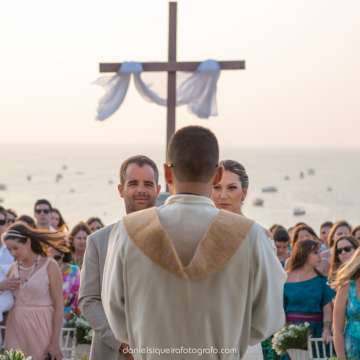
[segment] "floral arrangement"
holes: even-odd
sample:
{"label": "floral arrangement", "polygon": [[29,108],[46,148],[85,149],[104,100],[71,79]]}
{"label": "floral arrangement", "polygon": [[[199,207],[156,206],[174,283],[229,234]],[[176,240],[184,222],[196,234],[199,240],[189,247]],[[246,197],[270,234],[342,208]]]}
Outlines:
{"label": "floral arrangement", "polygon": [[26,357],[22,351],[16,350],[10,349],[12,350],[7,350],[3,353],[0,356],[0,360],[32,360],[32,357]]}
{"label": "floral arrangement", "polygon": [[91,342],[93,335],[93,330],[87,321],[84,317],[80,315],[81,316],[75,317],[74,317],[69,321],[66,323],[66,327],[69,327],[76,328],[76,335],[77,343],[80,344],[91,344]]}
{"label": "floral arrangement", "polygon": [[288,349],[298,349],[307,350],[307,346],[308,338],[310,330],[310,324],[306,322],[307,323],[297,325],[291,324],[292,325],[287,325],[276,333],[273,337],[272,342],[273,349],[275,350],[278,355],[282,355],[286,353]]}

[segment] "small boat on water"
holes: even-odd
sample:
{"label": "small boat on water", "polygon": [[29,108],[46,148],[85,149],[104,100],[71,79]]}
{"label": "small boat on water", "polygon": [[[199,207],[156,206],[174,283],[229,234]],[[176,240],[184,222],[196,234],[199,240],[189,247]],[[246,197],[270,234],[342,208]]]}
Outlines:
{"label": "small boat on water", "polygon": [[27,175],[26,179],[28,180],[26,181],[31,181],[32,180],[32,176],[31,175]]}
{"label": "small boat on water", "polygon": [[312,168],[308,169],[308,173],[307,171],[308,175],[312,176],[315,175],[315,170]]}
{"label": "small boat on water", "polygon": [[278,189],[274,186],[265,186],[267,187],[263,187],[262,190],[263,193],[271,193],[278,192]]}
{"label": "small boat on water", "polygon": [[58,182],[63,178],[63,175],[59,173],[56,175],[55,181]]}
{"label": "small boat on water", "polygon": [[264,204],[264,200],[261,198],[255,198],[253,201],[253,206],[260,207],[262,207]]}
{"label": "small boat on water", "polygon": [[301,216],[306,214],[306,213],[305,209],[304,209],[300,207],[296,207],[295,209],[294,207],[293,214],[295,216]]}

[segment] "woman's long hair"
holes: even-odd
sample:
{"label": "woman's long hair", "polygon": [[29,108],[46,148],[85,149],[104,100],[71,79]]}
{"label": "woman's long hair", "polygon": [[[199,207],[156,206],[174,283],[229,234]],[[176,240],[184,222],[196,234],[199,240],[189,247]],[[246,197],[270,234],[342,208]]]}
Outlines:
{"label": "woman's long hair", "polygon": [[332,282],[335,280],[336,274],[338,270],[342,264],[337,253],[337,246],[339,242],[345,240],[349,242],[354,249],[355,250],[359,247],[358,243],[354,237],[350,236],[343,236],[339,238],[334,242],[334,244],[330,262],[330,266],[329,273],[328,277],[330,282]]}
{"label": "woman's long hair", "polygon": [[360,225],[359,225],[355,227],[354,227],[352,231],[352,236],[355,237],[357,231],[358,232],[360,229]]}
{"label": "woman's long hair", "polygon": [[330,230],[327,241],[330,248],[332,248],[334,244],[335,239],[334,238],[336,232],[339,227],[346,227],[350,230],[350,234],[352,229],[350,224],[347,221],[343,220],[335,223]]}
{"label": "woman's long hair", "polygon": [[337,273],[335,280],[331,284],[333,288],[338,289],[339,289],[345,285],[346,285],[348,281],[353,280],[357,280],[360,276],[360,248],[358,248],[350,260],[342,266],[340,268]]}
{"label": "woman's long hair", "polygon": [[315,231],[309,225],[302,223],[296,225],[292,232],[291,243],[291,244],[293,248],[298,241],[298,239],[300,231],[306,231],[312,235],[316,240],[320,241]]}
{"label": "woman's long hair", "polygon": [[70,246],[72,252],[75,252],[74,241],[74,239],[78,233],[78,232],[83,231],[89,236],[91,234],[91,230],[87,224],[84,222],[82,221],[80,222],[72,228],[72,229],[69,236]]}
{"label": "woman's long hair", "polygon": [[[292,251],[287,267],[287,271],[290,272],[298,269],[303,267],[305,265],[310,254],[315,251],[319,251],[320,247],[320,246],[319,242],[312,240],[305,240],[296,243]],[[316,273],[321,274],[315,269],[314,269]]]}
{"label": "woman's long hair", "polygon": [[63,231],[69,232],[69,228],[64,219],[60,211],[56,208],[52,208],[51,212],[55,212],[59,217],[59,223],[57,227],[57,230],[64,232]]}
{"label": "woman's long hair", "polygon": [[23,222],[16,222],[8,229],[4,237],[4,241],[10,240],[14,240],[20,243],[25,244],[29,238],[31,245],[31,250],[35,253],[46,257],[46,252],[45,250],[47,246],[52,247],[57,250],[64,253],[69,252],[69,248],[66,244],[65,238],[66,234],[59,232],[50,232],[46,230],[35,229],[31,227]]}

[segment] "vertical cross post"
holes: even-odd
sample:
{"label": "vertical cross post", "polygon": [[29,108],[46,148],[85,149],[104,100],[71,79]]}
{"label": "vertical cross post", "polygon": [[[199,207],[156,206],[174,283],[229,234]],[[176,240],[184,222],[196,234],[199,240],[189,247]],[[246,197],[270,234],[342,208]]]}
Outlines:
{"label": "vertical cross post", "polygon": [[174,133],[176,128],[176,61],[177,39],[177,2],[169,2],[169,23],[168,46],[168,63],[174,65],[174,67],[168,71],[167,101],[167,121],[166,154],[169,143],[171,137]]}

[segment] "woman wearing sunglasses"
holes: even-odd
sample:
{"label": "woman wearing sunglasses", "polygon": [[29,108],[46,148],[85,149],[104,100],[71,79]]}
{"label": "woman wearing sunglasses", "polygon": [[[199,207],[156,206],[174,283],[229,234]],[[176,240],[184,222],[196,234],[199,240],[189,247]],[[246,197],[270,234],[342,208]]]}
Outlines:
{"label": "woman wearing sunglasses", "polygon": [[331,282],[335,280],[337,272],[340,266],[348,262],[351,258],[358,247],[358,243],[354,237],[350,236],[344,236],[337,239],[334,243],[334,249],[332,253],[330,264],[329,276],[329,281]]}

